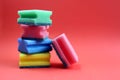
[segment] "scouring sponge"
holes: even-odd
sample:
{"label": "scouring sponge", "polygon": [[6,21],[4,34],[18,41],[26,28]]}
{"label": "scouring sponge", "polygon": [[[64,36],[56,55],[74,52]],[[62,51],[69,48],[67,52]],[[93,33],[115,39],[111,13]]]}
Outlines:
{"label": "scouring sponge", "polygon": [[30,55],[32,54],[20,53],[19,67],[22,68],[31,68],[44,67],[50,67],[50,57],[51,57],[49,52],[43,52],[45,53],[40,53],[34,54]]}
{"label": "scouring sponge", "polygon": [[34,40],[26,39],[19,38],[18,41],[19,42],[18,51],[28,54],[33,54],[37,53],[48,52],[52,50],[51,43],[52,41],[48,38],[38,40]]}
{"label": "scouring sponge", "polygon": [[20,18],[18,18],[17,22],[19,23],[17,24],[21,24],[34,25],[51,25],[52,24],[52,20],[50,18],[51,14],[52,16],[52,11],[42,10],[20,10],[22,11],[18,11],[18,15],[19,13]]}
{"label": "scouring sponge", "polygon": [[48,52],[40,53],[34,54],[30,55],[32,54],[28,54],[22,53],[20,51],[20,61],[50,61],[50,53]]}
{"label": "scouring sponge", "polygon": [[49,32],[47,32],[47,28],[48,30],[49,26],[36,26],[38,27],[34,26],[22,25],[20,26],[22,27],[24,31],[22,35],[22,38],[26,38],[37,39],[41,39],[45,38],[49,36]]}

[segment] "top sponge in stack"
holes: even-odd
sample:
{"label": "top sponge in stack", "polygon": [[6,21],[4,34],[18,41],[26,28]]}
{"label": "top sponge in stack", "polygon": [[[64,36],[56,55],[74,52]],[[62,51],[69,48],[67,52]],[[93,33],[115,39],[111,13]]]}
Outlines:
{"label": "top sponge in stack", "polygon": [[51,25],[52,24],[52,20],[50,18],[51,14],[52,16],[52,11],[40,10],[20,10],[22,11],[18,11],[18,13],[20,17],[20,19],[19,17],[17,21],[19,25],[20,24],[33,25],[39,26],[46,25]]}

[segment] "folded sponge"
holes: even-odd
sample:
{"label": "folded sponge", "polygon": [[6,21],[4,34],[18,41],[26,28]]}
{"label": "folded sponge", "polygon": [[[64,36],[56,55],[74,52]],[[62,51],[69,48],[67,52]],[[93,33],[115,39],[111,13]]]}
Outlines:
{"label": "folded sponge", "polygon": [[50,45],[52,42],[52,40],[48,38],[40,39],[34,40],[36,39],[25,39],[19,38],[18,40],[19,44],[32,45]]}
{"label": "folded sponge", "polygon": [[33,40],[23,39],[19,38],[18,40],[19,44],[18,49],[19,51],[24,53],[31,54],[39,53],[44,52],[48,52],[52,50],[51,44],[51,40],[47,38],[39,40]]}
{"label": "folded sponge", "polygon": [[47,45],[43,46],[42,45],[38,45],[30,46],[32,45],[28,46],[24,45],[25,44],[20,44],[18,48],[18,51],[28,54],[34,54],[38,53],[47,52],[52,50],[52,47]]}
{"label": "folded sponge", "polygon": [[22,11],[18,11],[18,13],[20,17],[21,18],[17,18],[19,19],[17,20],[19,24],[23,24],[32,25],[51,25],[52,24],[52,20],[50,20],[50,16],[52,15],[52,11],[42,10],[20,10]]}

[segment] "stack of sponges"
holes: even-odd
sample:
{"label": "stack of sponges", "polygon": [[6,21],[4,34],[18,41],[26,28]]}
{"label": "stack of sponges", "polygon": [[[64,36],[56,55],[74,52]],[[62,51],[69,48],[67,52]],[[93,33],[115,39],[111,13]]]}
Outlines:
{"label": "stack of sponges", "polygon": [[22,11],[18,11],[19,16],[20,16],[17,21],[23,29],[24,31],[21,38],[18,39],[19,46],[18,49],[20,53],[20,59],[19,64],[20,68],[24,68],[39,67],[49,67],[50,65],[50,52],[52,49],[51,45],[52,41],[52,40],[48,38],[49,34],[47,31],[47,30],[52,23],[52,20],[50,20],[50,15],[51,17],[52,13],[51,11],[39,10],[20,10]]}

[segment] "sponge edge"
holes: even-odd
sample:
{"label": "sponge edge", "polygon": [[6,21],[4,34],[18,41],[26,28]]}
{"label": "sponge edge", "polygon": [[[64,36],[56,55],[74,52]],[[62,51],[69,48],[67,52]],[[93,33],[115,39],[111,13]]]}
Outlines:
{"label": "sponge edge", "polygon": [[18,68],[47,68],[51,66],[49,65],[45,65],[47,66],[21,66]]}
{"label": "sponge edge", "polygon": [[78,57],[75,51],[67,38],[65,34],[63,34],[59,36],[54,39],[53,38],[53,43],[52,43],[59,57],[65,66],[65,67],[69,67],[70,65],[75,63],[78,62]]}
{"label": "sponge edge", "polygon": [[49,67],[50,66],[50,62],[46,61],[20,61],[19,64],[20,68],[25,67],[47,67],[48,66]]}
{"label": "sponge edge", "polygon": [[[52,24],[52,20],[47,21],[49,22],[42,21],[38,19],[34,19],[24,18],[19,18],[17,19],[18,23],[19,24],[23,24],[33,26],[33,25],[38,26],[42,26],[47,25],[45,26],[50,25]],[[38,21],[39,21],[39,22],[38,23]],[[41,21],[41,22],[40,23],[40,21]]]}

